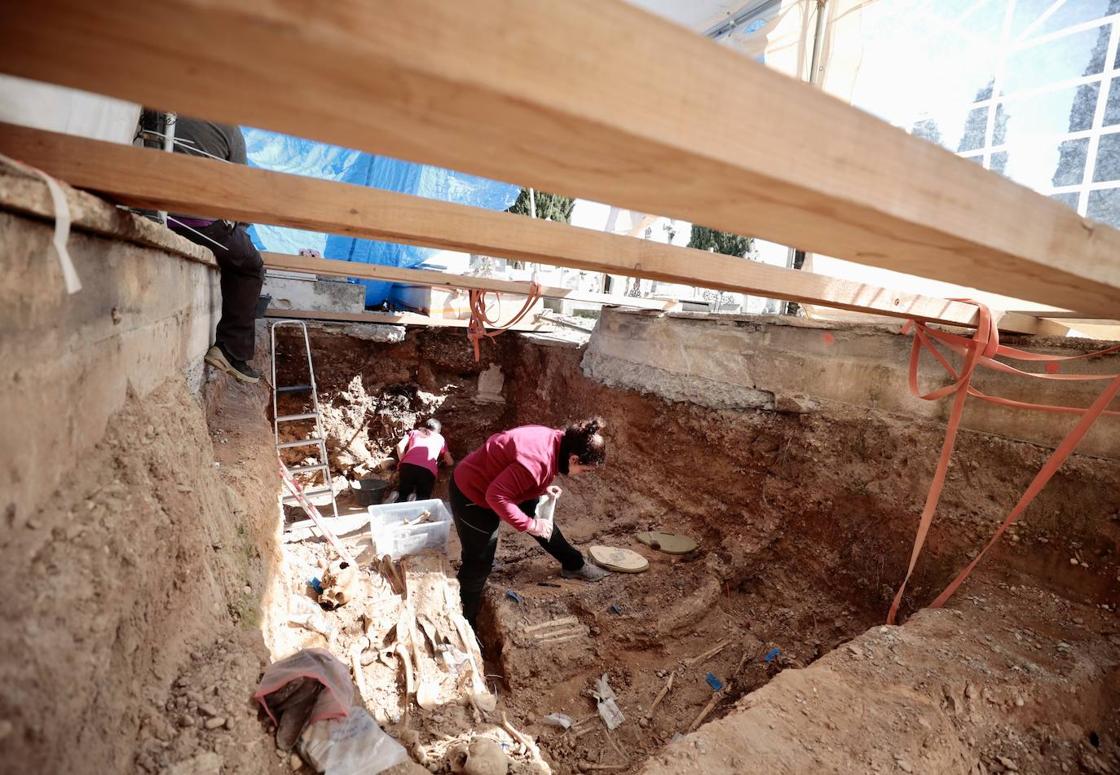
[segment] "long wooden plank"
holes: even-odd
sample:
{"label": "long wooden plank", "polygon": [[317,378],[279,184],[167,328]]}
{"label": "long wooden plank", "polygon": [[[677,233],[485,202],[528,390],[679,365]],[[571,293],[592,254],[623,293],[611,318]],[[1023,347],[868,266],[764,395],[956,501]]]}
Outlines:
{"label": "long wooden plank", "polygon": [[[0,152],[22,160],[81,187],[97,190],[128,204],[204,216],[227,218],[436,247],[653,279],[863,312],[965,326],[976,320],[977,309],[971,304],[909,294],[711,253],[571,227],[567,225],[383,191],[162,152],[128,147],[0,123]],[[1005,315],[1000,324],[1007,329],[1036,334],[1040,327],[1036,317]],[[362,276],[362,270],[356,265],[349,276]]]}
{"label": "long wooden plank", "polygon": [[449,167],[649,212],[669,215],[861,262],[1109,318],[1120,305],[1120,232],[1082,219],[1064,206],[688,31],[618,0],[570,0],[546,3],[511,0],[336,0],[308,14],[304,4],[267,1],[160,0],[138,13],[130,0],[14,0],[6,5],[0,29],[0,68],[9,73],[79,87],[185,113],[256,126]]}
{"label": "long wooden plank", "polygon": [[[269,252],[263,252],[266,267],[286,271],[297,271],[337,277],[368,279],[407,284],[500,292],[525,295],[531,283],[524,281],[514,281],[468,276],[429,270],[421,270],[374,264],[368,264]],[[542,297],[648,309],[676,310],[681,306],[679,301],[629,297],[577,290],[554,286],[540,286]]]}

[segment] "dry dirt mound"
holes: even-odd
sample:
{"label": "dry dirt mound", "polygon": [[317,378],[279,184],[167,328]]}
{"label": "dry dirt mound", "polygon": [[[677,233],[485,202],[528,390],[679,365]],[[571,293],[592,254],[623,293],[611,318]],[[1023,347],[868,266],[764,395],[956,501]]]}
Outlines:
{"label": "dry dirt mound", "polygon": [[[234,386],[219,401],[236,421],[216,424],[213,444],[202,407],[181,381],[171,381],[141,400],[132,396],[95,449],[79,461],[51,461],[71,470],[66,486],[22,528],[0,537],[0,579],[10,592],[0,604],[0,647],[6,655],[0,666],[0,717],[4,733],[0,746],[4,762],[19,762],[26,772],[119,772],[160,769],[213,746],[183,744],[206,720],[194,712],[190,726],[170,724],[178,690],[172,688],[193,654],[213,654],[234,638],[246,673],[238,683],[224,668],[211,671],[210,681],[196,690],[220,690],[206,701],[229,711],[233,729],[242,722],[245,681],[255,682],[262,642],[252,629],[270,545],[274,544],[275,510],[263,508],[276,489],[259,456],[264,428],[261,393]],[[236,754],[230,763],[248,762],[251,758]],[[243,450],[256,450],[247,462]]]}

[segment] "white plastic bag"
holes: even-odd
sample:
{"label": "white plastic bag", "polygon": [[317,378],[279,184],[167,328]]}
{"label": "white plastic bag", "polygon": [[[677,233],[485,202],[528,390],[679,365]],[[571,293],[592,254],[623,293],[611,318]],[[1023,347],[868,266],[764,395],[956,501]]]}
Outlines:
{"label": "white plastic bag", "polygon": [[556,486],[549,486],[545,494],[540,496],[535,514],[535,518],[540,522],[547,526],[542,537],[548,539],[551,535],[553,530],[555,509],[557,504],[558,499],[562,492],[560,488]]}
{"label": "white plastic bag", "polygon": [[318,771],[330,775],[375,775],[408,759],[408,755],[403,746],[382,730],[374,720],[363,708],[354,706],[346,717],[321,721],[308,726],[301,736],[299,747],[301,757]]}

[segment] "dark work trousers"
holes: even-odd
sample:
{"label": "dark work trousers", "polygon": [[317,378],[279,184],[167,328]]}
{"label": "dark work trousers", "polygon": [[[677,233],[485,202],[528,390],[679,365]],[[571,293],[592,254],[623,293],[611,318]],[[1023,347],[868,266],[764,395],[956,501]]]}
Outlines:
{"label": "dark work trousers", "polygon": [[[450,502],[453,519],[461,544],[461,566],[457,574],[464,617],[477,629],[476,622],[481,606],[484,587],[492,568],[498,541],[498,531],[502,521],[493,510],[473,503],[460,491],[452,475],[449,487]],[[583,555],[565,539],[558,527],[554,527],[551,538],[547,541],[538,537],[533,537],[545,550],[559,561],[565,570],[574,571],[584,567]],[[535,515],[537,499],[519,504],[519,509],[531,516]]]}
{"label": "dark work trousers", "polygon": [[399,491],[398,502],[405,502],[411,494],[415,494],[417,500],[425,500],[430,498],[437,477],[426,467],[406,463],[402,463],[399,468]]}
{"label": "dark work trousers", "polygon": [[251,361],[255,350],[255,326],[256,310],[264,279],[263,259],[247,234],[247,225],[218,220],[207,226],[197,227],[192,231],[171,223],[173,230],[190,240],[211,250],[219,266],[222,301],[222,314],[216,330],[215,343],[230,357],[242,361]]}

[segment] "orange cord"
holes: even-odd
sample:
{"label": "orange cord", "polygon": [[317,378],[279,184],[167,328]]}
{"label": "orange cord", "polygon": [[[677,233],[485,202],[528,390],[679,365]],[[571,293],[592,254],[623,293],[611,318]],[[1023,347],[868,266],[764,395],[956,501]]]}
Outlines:
{"label": "orange cord", "polygon": [[[530,283],[525,302],[519,312],[503,325],[498,325],[497,320],[489,318],[486,311],[486,295],[492,292],[478,289],[469,289],[470,317],[467,332],[467,336],[473,346],[475,361],[480,361],[480,343],[483,337],[493,338],[516,325],[525,316],[541,297],[541,286],[534,281]],[[487,326],[496,330],[492,332],[487,330]],[[500,293],[494,292],[498,297],[500,301]]]}
{"label": "orange cord", "polygon": [[[1053,356],[1031,353],[1000,345],[998,329],[987,307],[972,300],[957,299],[978,305],[980,319],[972,339],[931,329],[919,321],[910,320],[903,329],[903,333],[914,332],[909,369],[909,387],[915,396],[925,400],[935,400],[952,395],[953,402],[939,459],[920,519],[907,571],[890,607],[886,623],[895,623],[900,602],[926,540],[943,488],[966,399],[970,395],[989,402],[1014,408],[1081,414],[1081,418],[1043,465],[1017,503],[984,547],[933,602],[932,607],[939,608],[952,596],[1007,528],[1017,520],[1077,446],[1101,414],[1120,415],[1120,411],[1107,409],[1120,390],[1120,374],[1089,375],[1039,374],[1022,371],[993,359],[999,356],[1021,361],[1047,362],[1056,366],[1057,362],[1093,358],[1120,351],[1120,346],[1075,356]],[[1038,404],[987,395],[970,385],[977,366],[1039,379],[1058,380],[1110,380],[1109,384],[1091,406],[1084,408]],[[924,394],[918,389],[918,368],[922,351],[929,351],[952,378],[954,383]],[[962,368],[956,370],[937,348],[934,342],[940,342],[964,357]]]}

